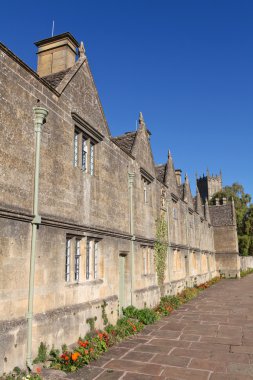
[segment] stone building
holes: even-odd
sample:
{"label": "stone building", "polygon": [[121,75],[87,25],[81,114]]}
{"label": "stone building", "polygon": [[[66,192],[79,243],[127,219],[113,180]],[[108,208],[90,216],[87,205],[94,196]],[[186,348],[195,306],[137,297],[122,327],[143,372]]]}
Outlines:
{"label": "stone building", "polygon": [[[33,328],[32,351],[34,356],[41,341],[57,347],[64,343],[70,344],[89,330],[87,319],[96,318],[96,328],[103,327],[102,305],[111,323],[115,322],[122,307],[132,304],[138,307],[155,306],[159,301],[160,295],[154,263],[154,245],[156,237],[156,221],[162,214],[168,224],[168,252],[165,283],[165,294],[174,294],[186,287],[201,283],[221,273],[230,276],[239,275],[237,238],[233,204],[211,206],[201,198],[202,190],[197,188],[196,198],[192,196],[188,178],[181,182],[181,170],[175,170],[170,151],[165,164],[155,165],[150,142],[150,133],[140,113],[138,130],[116,137],[112,137],[104,115],[83,45],[78,43],[69,32],[37,42],[38,67],[37,74],[2,44],[0,44],[0,171],[0,354],[0,372],[11,370],[14,365],[24,366],[27,359],[27,319],[29,283],[32,234],[35,226],[37,237],[36,241],[35,274],[33,301],[33,313],[28,313]],[[41,133],[39,188],[39,213],[34,212],[35,141],[34,114],[38,106],[49,111]]]}
{"label": "stone building", "polygon": [[222,190],[222,175],[221,171],[219,175],[210,175],[209,170],[207,170],[207,175],[199,178],[197,180],[197,184],[202,200],[203,203],[207,197],[208,202],[209,201],[211,200],[214,194]]}

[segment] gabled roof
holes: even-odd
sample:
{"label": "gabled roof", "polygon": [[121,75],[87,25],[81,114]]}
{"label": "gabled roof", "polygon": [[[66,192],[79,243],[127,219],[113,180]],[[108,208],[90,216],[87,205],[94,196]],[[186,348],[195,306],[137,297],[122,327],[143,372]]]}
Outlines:
{"label": "gabled roof", "polygon": [[112,138],[111,140],[117,145],[125,152],[128,154],[131,154],[134,143],[135,138],[136,136],[136,132],[127,132],[123,135],[122,135]]}
{"label": "gabled roof", "polygon": [[59,72],[45,76],[42,78],[45,80],[53,87],[56,88],[64,78],[66,74],[70,71],[70,68],[63,70]]}
{"label": "gabled roof", "polygon": [[136,159],[140,166],[153,177],[155,177],[155,167],[152,150],[150,142],[150,133],[147,128],[141,111],[139,114],[138,127],[135,138],[134,138],[132,150],[132,154]]}
{"label": "gabled roof", "polygon": [[155,166],[156,177],[159,181],[165,185],[170,188],[171,192],[178,197],[181,198],[181,194],[180,187],[177,182],[174,166],[172,158],[170,151],[168,153],[168,158],[167,163],[158,165]]}
{"label": "gabled roof", "polygon": [[198,185],[196,188],[196,197],[194,199],[195,206],[195,210],[200,216],[204,216],[202,201],[200,195],[198,188]]}
{"label": "gabled roof", "polygon": [[164,184],[165,179],[166,165],[167,164],[159,164],[161,165],[156,165],[155,168],[156,177],[158,181]]}
{"label": "gabled roof", "polygon": [[193,209],[194,209],[194,204],[192,195],[190,186],[189,181],[187,174],[185,174],[185,181],[183,185],[183,200],[187,203],[189,204],[187,205]]}

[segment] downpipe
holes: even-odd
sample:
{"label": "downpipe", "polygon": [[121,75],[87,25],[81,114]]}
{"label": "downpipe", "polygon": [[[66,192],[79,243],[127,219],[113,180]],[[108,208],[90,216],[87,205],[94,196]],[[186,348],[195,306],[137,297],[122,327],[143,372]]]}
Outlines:
{"label": "downpipe", "polygon": [[36,139],[35,152],[35,162],[34,183],[33,206],[33,213],[34,217],[32,221],[32,235],[31,248],[30,263],[29,280],[28,301],[27,324],[27,349],[26,364],[29,369],[32,370],[33,361],[32,360],[32,332],[33,312],[34,290],[35,265],[36,251],[36,244],[37,230],[41,222],[41,217],[38,212],[39,188],[39,181],[40,159],[40,148],[42,127],[46,120],[48,112],[45,108],[41,107],[33,107],[34,115],[34,123]]}

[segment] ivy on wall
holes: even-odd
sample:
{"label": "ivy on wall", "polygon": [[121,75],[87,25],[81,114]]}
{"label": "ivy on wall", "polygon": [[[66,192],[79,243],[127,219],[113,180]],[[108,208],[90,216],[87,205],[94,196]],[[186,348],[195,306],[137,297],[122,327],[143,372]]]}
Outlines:
{"label": "ivy on wall", "polygon": [[154,247],[154,255],[155,265],[158,281],[158,286],[160,287],[161,295],[165,294],[164,293],[164,286],[165,276],[167,265],[168,240],[168,226],[164,216],[163,214],[156,222],[156,241]]}

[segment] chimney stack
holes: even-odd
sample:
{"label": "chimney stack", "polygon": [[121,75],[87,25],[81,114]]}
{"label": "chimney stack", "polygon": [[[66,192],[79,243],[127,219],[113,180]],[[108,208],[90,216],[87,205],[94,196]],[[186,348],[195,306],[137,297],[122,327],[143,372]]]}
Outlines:
{"label": "chimney stack", "polygon": [[175,171],[177,183],[179,187],[181,184],[181,178],[182,170],[180,169],[176,169]]}
{"label": "chimney stack", "polygon": [[76,56],[76,50],[79,45],[75,38],[68,32],[55,36],[36,42],[35,44],[38,48],[38,60],[37,71],[39,76],[42,77],[55,73],[62,71],[71,67],[75,64]]}

